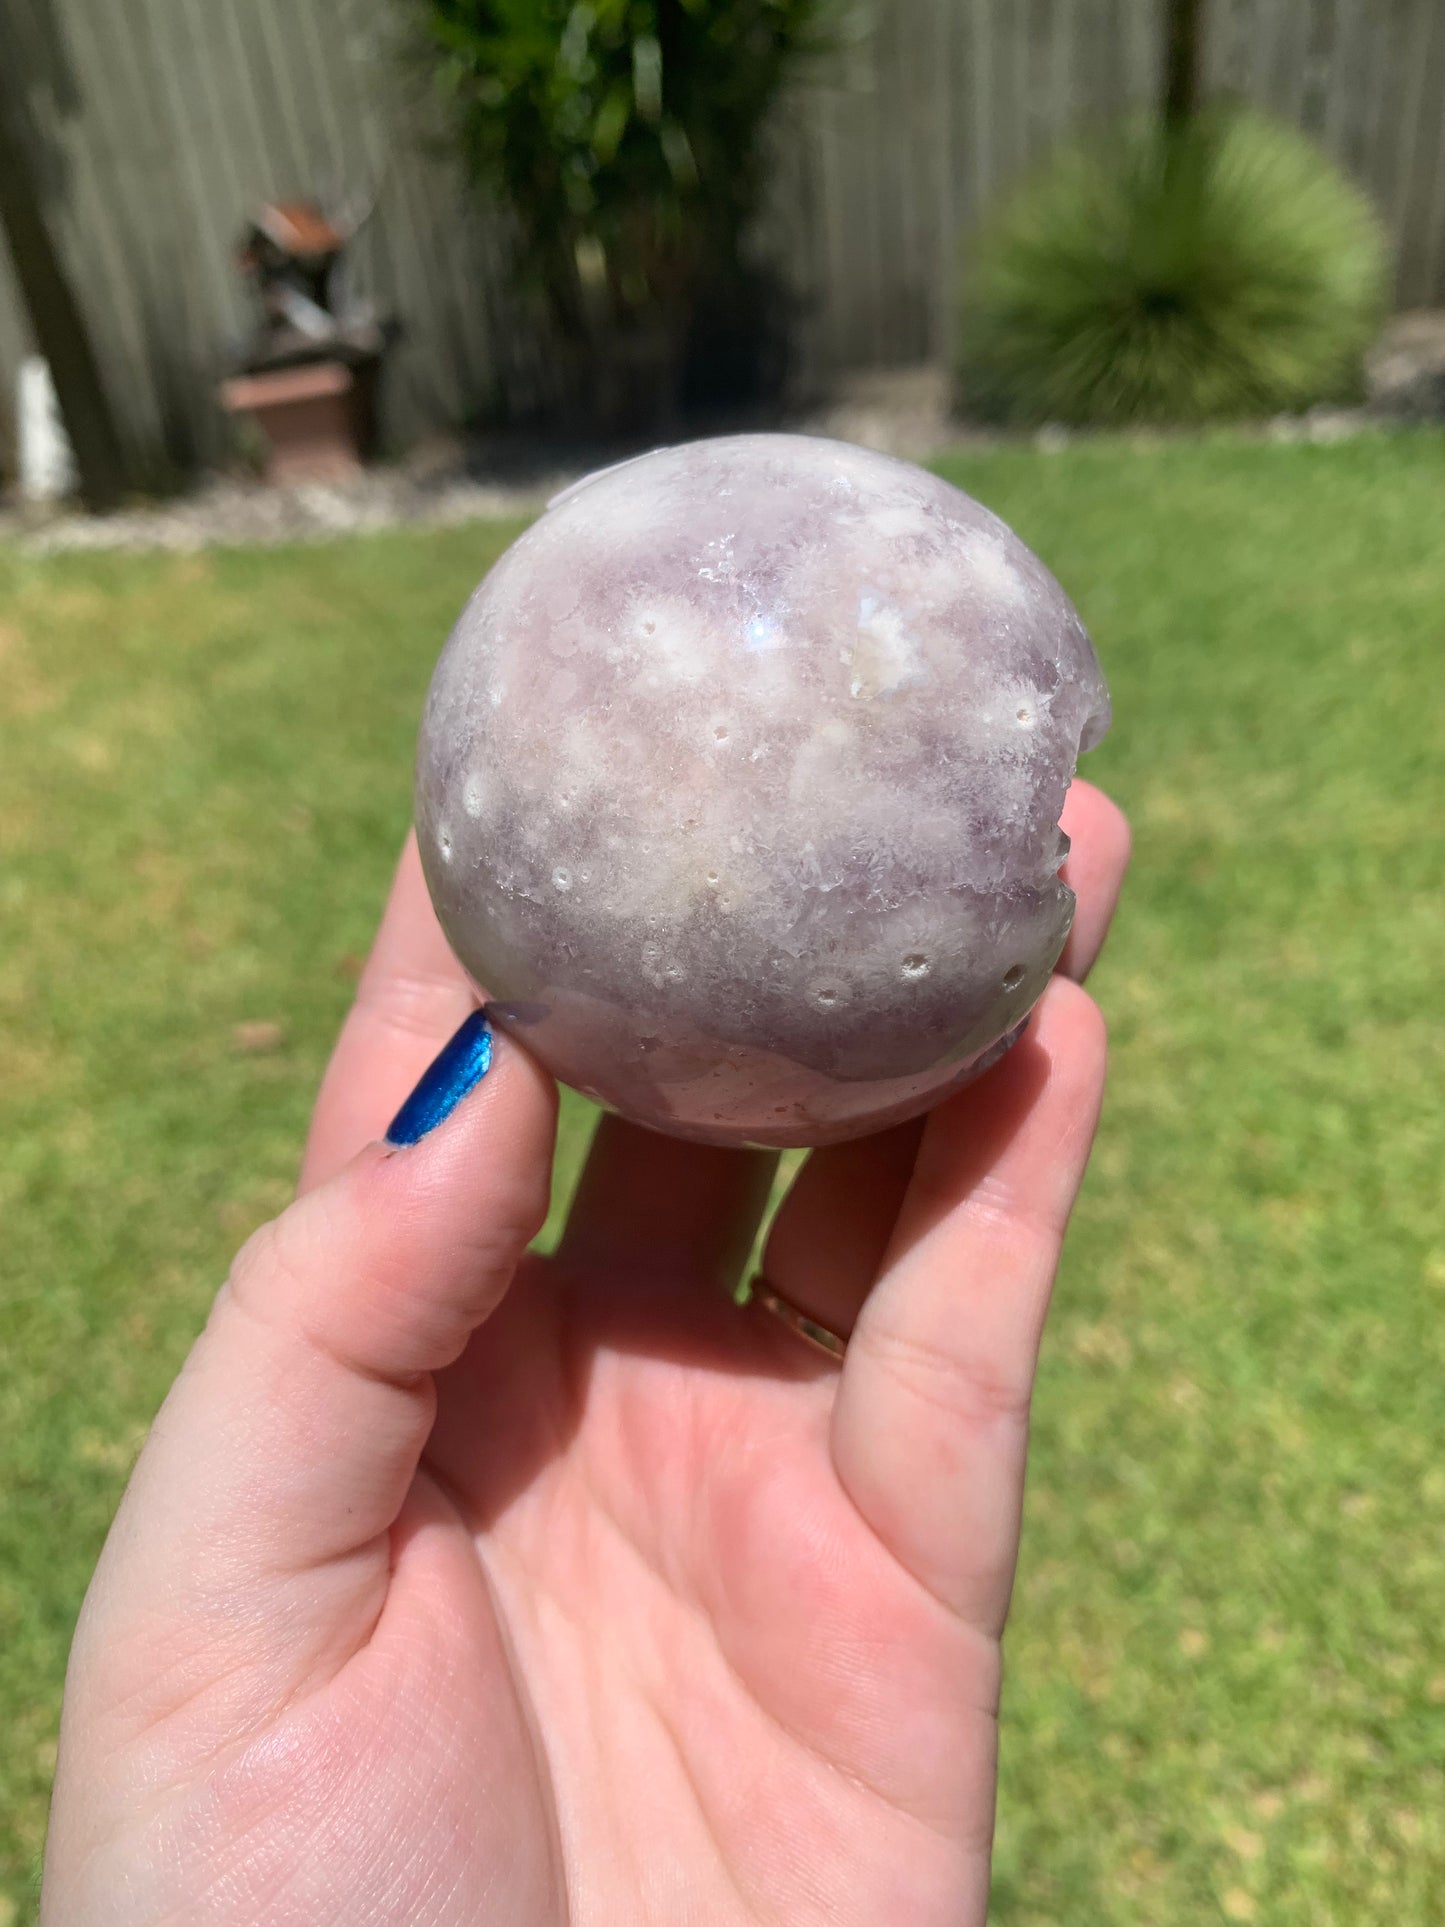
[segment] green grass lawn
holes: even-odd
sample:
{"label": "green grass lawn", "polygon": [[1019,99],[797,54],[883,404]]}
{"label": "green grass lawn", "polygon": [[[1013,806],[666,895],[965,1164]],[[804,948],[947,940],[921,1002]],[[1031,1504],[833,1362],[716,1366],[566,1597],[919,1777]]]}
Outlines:
{"label": "green grass lawn", "polygon": [[[1276,1927],[1426,1927],[1445,1892],[1445,1232],[1440,1209],[1445,758],[1445,442],[1423,436],[1321,447],[1233,443],[983,454],[948,471],[1015,523],[1070,588],[1097,638],[1115,694],[1116,732],[1087,768],[1129,807],[1138,832],[1132,887],[1096,983],[1114,1038],[1112,1094],[1045,1348],[1022,1575],[1009,1645],[996,1919],[1007,1927],[1256,1921]],[[37,561],[0,551],[0,1134],[0,1927],[29,1916],[68,1634],[104,1530],[146,1426],[239,1240],[286,1199],[313,1089],[363,955],[407,816],[413,727],[432,660],[466,592],[514,531],[478,526],[283,552]],[[563,1162],[575,1170],[588,1120],[569,1109]]]}

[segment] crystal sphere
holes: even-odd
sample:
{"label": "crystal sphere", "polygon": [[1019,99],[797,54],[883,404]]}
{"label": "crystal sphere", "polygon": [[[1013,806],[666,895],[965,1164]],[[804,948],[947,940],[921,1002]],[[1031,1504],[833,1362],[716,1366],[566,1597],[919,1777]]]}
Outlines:
{"label": "crystal sphere", "polygon": [[1039,559],[990,511],[928,471],[846,444],[801,436],[745,435],[662,449],[588,478],[562,494],[498,561],[467,604],[436,666],[421,725],[415,808],[422,863],[443,931],[494,1012],[556,1076],[632,1119],[667,1133],[724,1144],[817,1145],[879,1129],[926,1109],[1008,1048],[1047,981],[1073,918],[1059,817],[1078,754],[1105,733],[1109,700],[1094,650],[1069,600]]}

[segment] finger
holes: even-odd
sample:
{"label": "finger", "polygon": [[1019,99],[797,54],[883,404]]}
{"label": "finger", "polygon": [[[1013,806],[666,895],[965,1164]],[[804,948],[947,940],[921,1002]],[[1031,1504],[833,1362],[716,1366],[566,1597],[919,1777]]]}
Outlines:
{"label": "finger", "polygon": [[[212,1676],[222,1646],[227,1674],[261,1700],[330,1674],[366,1639],[389,1582],[389,1538],[431,1427],[435,1400],[432,1374],[454,1360],[506,1291],[519,1257],[546,1217],[556,1089],[520,1047],[499,1035],[486,1073],[429,1134],[403,1148],[376,1142],[254,1236],[241,1253],[199,1340],[156,1421],[102,1561],[102,1590],[143,1623],[158,1603],[197,1633],[167,1672],[167,1690],[179,1693]],[[423,1081],[421,1101],[453,1098],[484,1065],[487,1035],[479,1018]],[[110,1614],[109,1639],[125,1643]]]}
{"label": "finger", "polygon": [[607,1266],[645,1286],[652,1279],[686,1275],[731,1291],[739,1278],[767,1204],[778,1156],[772,1152],[724,1149],[672,1139],[609,1115],[600,1121],[575,1197],[559,1257]]}
{"label": "finger", "polygon": [[[851,1332],[893,1232],[924,1128],[921,1119],[887,1132],[813,1153],[797,1175],[770,1228],[763,1265],[768,1281],[796,1307],[842,1337]],[[1063,874],[1076,894],[1079,908],[1058,970],[1079,982],[1086,976],[1102,946],[1120,891],[1129,852],[1129,828],[1122,811],[1095,786],[1077,781],[1071,787],[1061,821],[1073,844]]]}
{"label": "finger", "polygon": [[909,1182],[927,1120],[918,1118],[884,1132],[814,1152],[804,1162],[776,1213],[765,1244],[762,1271],[770,1285],[801,1311],[842,1337],[851,1332],[863,1301],[876,1276],[893,1233],[898,1211]]}
{"label": "finger", "polygon": [[1127,818],[1116,803],[1092,784],[1076,779],[1069,788],[1061,818],[1061,827],[1072,843],[1062,870],[1063,879],[1076,894],[1076,912],[1066,945],[1055,969],[1082,984],[1102,949],[1120,893],[1130,853],[1131,837]]}
{"label": "finger", "polygon": [[1026,1038],[974,1089],[943,1105],[931,1116],[877,1286],[868,1298],[850,1342],[833,1415],[833,1452],[840,1480],[882,1541],[929,1590],[991,1636],[1002,1630],[1016,1557],[1029,1407],[1040,1335],[1066,1223],[1085,1167],[1102,1097],[1105,1049],[1102,1018],[1085,992],[1058,978],[1045,993]]}
{"label": "finger", "polygon": [[335,1174],[361,1147],[374,1140],[431,1059],[478,1001],[477,993],[451,951],[435,917],[412,833],[408,835],[374,945],[327,1069],[315,1107],[298,1186],[304,1192]]}

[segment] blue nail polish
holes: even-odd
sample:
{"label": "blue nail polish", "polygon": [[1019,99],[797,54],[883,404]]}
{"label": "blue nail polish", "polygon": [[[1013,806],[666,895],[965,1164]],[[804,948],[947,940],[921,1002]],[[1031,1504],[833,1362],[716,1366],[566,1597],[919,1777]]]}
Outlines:
{"label": "blue nail polish", "polygon": [[432,1062],[390,1124],[384,1138],[395,1146],[413,1145],[444,1121],[489,1070],[492,1059],[492,1033],[483,1010],[474,1011],[462,1024]]}

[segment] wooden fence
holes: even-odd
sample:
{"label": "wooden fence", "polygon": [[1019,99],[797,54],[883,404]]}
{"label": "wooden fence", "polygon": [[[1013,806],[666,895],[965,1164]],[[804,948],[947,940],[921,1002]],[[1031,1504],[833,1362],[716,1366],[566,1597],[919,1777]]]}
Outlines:
{"label": "wooden fence", "polygon": [[[547,378],[541,331],[509,294],[505,227],[466,191],[443,152],[432,147],[396,39],[406,0],[0,0],[0,58],[21,74],[52,217],[130,435],[184,463],[215,458],[224,444],[213,385],[248,317],[231,255],[246,210],[262,199],[337,187],[376,194],[376,209],[357,246],[357,280],[404,329],[389,371],[387,428],[394,445],[525,399]],[[953,296],[969,231],[1011,179],[1062,134],[1154,97],[1161,59],[1161,0],[879,0],[858,43],[799,84],[778,121],[775,183],[766,228],[800,295],[798,367],[812,386],[844,367],[921,359],[947,352]],[[1445,0],[1210,0],[1206,54],[1207,82],[1267,107],[1311,131],[1374,195],[1394,240],[1400,305],[1445,301]],[[0,410],[7,406],[26,336],[7,265],[0,259]]]}

